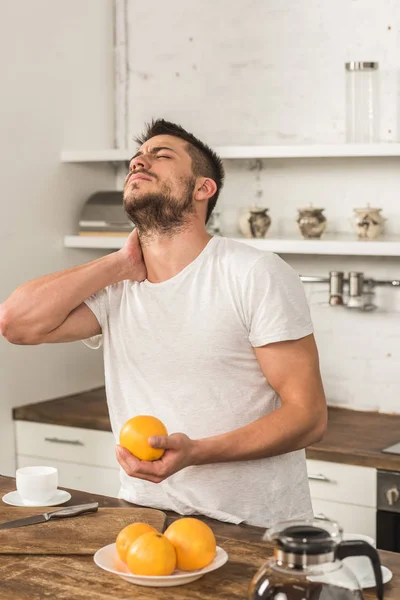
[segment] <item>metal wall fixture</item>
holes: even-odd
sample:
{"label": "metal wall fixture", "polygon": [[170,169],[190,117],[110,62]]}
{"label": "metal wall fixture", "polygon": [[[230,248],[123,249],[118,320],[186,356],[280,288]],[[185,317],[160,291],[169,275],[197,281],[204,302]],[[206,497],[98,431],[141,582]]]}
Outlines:
{"label": "metal wall fixture", "polygon": [[[344,272],[340,271],[330,271],[329,277],[311,276],[300,276],[302,283],[323,283],[329,285],[329,304],[332,306],[344,306],[350,309],[357,309],[363,311],[374,311],[378,306],[373,302],[375,293],[375,288],[382,286],[387,287],[400,288],[400,280],[377,280],[370,278],[365,278],[363,273],[353,271],[348,273],[348,278],[344,278]],[[345,299],[344,293],[345,287],[347,292],[347,303]]]}

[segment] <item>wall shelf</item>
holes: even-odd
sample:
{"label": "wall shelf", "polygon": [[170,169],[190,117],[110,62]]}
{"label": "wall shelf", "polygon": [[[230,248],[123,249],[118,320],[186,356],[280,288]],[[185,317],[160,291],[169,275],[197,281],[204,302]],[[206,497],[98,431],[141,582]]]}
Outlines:
{"label": "wall shelf", "polygon": [[[357,241],[350,235],[332,235],[325,235],[321,240],[306,240],[296,237],[281,237],[258,239],[249,239],[232,236],[228,237],[266,251],[271,251],[280,254],[327,255],[374,256],[400,256],[400,237],[385,237],[375,241]],[[70,248],[84,248],[114,250],[121,248],[125,240],[125,236],[87,236],[71,235],[64,238],[64,246]]]}
{"label": "wall shelf", "polygon": [[114,149],[106,149],[102,150],[80,150],[76,151],[72,150],[61,151],[61,163],[85,163],[124,162],[128,161],[132,157],[133,153],[128,150]]}
{"label": "wall shelf", "polygon": [[[377,144],[324,144],[302,145],[291,145],[283,146],[279,145],[259,146],[224,146],[215,148],[216,152],[224,159],[291,158],[341,158],[352,157],[356,158],[369,157],[400,157],[400,143],[379,143]],[[61,153],[61,162],[66,163],[102,163],[107,162],[112,163],[127,162],[132,156],[135,150],[123,149],[105,149],[103,150],[76,150],[66,150]]]}

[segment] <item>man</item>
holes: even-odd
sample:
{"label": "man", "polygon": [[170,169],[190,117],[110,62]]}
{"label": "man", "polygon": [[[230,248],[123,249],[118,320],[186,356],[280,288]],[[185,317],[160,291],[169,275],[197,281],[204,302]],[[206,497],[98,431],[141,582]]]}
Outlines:
{"label": "man", "polygon": [[225,521],[267,526],[281,519],[312,517],[305,461],[304,447],[321,439],[326,427],[326,405],[308,308],[301,283],[294,271],[279,257],[226,238],[209,236],[205,226],[218,198],[224,175],[221,161],[209,147],[177,125],[159,119],[148,125],[136,155],[132,158],[124,187],[124,203],[127,214],[137,226],[122,249],[90,263],[29,282],[16,290],[0,308],[0,330],[9,341],[18,344],[36,344],[84,340],[88,346],[104,348],[106,390],[112,427],[117,443],[122,424],[135,415],[150,414],[164,421],[170,436],[150,438],[151,446],[167,449],[161,459],[152,463],[138,460],[118,444],[115,451],[122,467],[120,497],[137,504],[173,510],[181,514],[201,514]]}

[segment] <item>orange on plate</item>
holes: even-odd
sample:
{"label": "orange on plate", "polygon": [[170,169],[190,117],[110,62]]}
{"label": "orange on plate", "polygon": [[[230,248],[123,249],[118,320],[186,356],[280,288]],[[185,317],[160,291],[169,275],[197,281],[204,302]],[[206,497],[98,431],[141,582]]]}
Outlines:
{"label": "orange on plate", "polygon": [[134,417],[128,420],[123,426],[120,433],[120,445],[127,449],[132,454],[141,460],[152,461],[159,459],[164,454],[165,450],[152,448],[148,442],[148,438],[152,436],[168,436],[167,430],[163,423],[155,417],[145,415]]}
{"label": "orange on plate", "polygon": [[192,518],[182,518],[173,522],[166,530],[164,534],[174,546],[177,557],[177,568],[186,571],[204,568],[212,562],[216,554],[216,540],[213,532],[210,527],[198,519]]}
{"label": "orange on plate", "polygon": [[142,535],[130,546],[127,555],[127,563],[128,567],[133,574],[145,576],[167,576],[172,574],[176,566],[176,553],[174,548],[170,541],[162,534],[157,532],[150,532]]}
{"label": "orange on plate", "polygon": [[120,531],[116,539],[116,547],[119,558],[124,562],[126,562],[126,556],[130,546],[139,537],[144,534],[149,532],[153,532],[157,533],[157,530],[149,524],[140,522],[136,522],[127,526]]}

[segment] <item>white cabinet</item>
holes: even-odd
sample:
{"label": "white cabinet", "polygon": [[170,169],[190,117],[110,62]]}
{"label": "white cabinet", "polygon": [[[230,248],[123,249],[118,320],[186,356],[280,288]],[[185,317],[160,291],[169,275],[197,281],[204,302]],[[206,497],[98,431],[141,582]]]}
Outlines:
{"label": "white cabinet", "polygon": [[59,486],[117,497],[119,489],[119,466],[115,456],[115,443],[112,433],[108,432],[22,421],[15,421],[16,433],[17,467],[41,465],[53,466],[57,468],[59,473]]}
{"label": "white cabinet", "polygon": [[314,513],[315,517],[327,518],[338,521],[346,533],[358,533],[376,537],[376,497],[377,477],[376,470],[372,468],[308,459],[307,464],[308,476]]}
{"label": "white cabinet", "polygon": [[312,503],[315,517],[325,517],[338,522],[346,533],[357,533],[367,535],[376,539],[376,509],[367,507],[351,505],[349,504],[317,499],[312,498]]}

